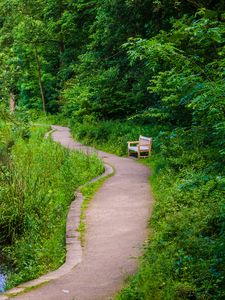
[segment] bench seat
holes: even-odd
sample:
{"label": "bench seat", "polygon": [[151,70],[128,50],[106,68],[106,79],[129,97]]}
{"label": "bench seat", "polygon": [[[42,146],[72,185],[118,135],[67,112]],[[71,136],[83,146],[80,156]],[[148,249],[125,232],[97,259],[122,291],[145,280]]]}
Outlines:
{"label": "bench seat", "polygon": [[[138,152],[138,146],[131,146],[130,145],[129,150],[135,151],[133,152]],[[149,147],[147,146],[140,146],[140,150],[143,151],[148,151],[149,149]]]}

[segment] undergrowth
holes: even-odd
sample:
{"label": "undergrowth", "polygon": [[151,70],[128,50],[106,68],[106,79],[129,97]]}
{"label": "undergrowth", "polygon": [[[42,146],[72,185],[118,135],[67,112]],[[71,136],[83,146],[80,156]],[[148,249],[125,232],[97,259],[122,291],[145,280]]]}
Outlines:
{"label": "undergrowth", "polygon": [[65,235],[66,219],[69,206],[73,198],[75,189],[81,185],[100,174],[103,170],[103,166],[100,160],[95,156],[87,156],[82,153],[68,150],[48,139],[42,138],[47,128],[37,127],[32,127],[29,133],[29,137],[25,138],[19,134],[16,139],[10,138],[11,142],[11,146],[6,146],[9,144],[5,138],[5,147],[2,146],[2,150],[1,157],[5,156],[1,162],[0,177],[0,227],[1,233],[0,244],[5,263],[8,267],[8,275],[7,288],[10,288],[20,283],[37,277],[40,275],[57,268],[64,262],[65,256]]}

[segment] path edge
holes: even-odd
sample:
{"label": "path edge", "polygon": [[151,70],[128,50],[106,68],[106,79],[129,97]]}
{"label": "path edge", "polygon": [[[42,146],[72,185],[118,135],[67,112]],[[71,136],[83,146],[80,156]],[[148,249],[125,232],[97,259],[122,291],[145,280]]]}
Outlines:
{"label": "path edge", "polygon": [[[0,294],[0,300],[7,300],[20,294],[25,293],[31,289],[36,288],[53,280],[55,280],[65,275],[71,271],[75,267],[82,262],[82,252],[83,252],[81,244],[79,237],[79,232],[77,231],[80,221],[81,208],[84,198],[81,192],[81,188],[87,185],[97,181],[103,178],[106,178],[114,174],[114,170],[112,166],[102,160],[105,168],[103,173],[92,179],[88,182],[82,185],[75,191],[74,195],[74,199],[70,205],[69,211],[67,216],[66,229],[66,258],[64,264],[57,269],[30,281],[20,284],[14,288]],[[53,128],[45,134],[44,138],[50,138],[53,132],[58,130]]]}

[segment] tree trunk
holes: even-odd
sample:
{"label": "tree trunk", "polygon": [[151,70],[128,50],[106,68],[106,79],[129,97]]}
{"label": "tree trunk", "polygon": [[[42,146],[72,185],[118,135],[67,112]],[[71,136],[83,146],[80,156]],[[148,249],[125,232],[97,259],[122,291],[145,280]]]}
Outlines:
{"label": "tree trunk", "polygon": [[11,113],[14,113],[15,109],[15,96],[13,92],[10,92],[9,101],[9,108]]}
{"label": "tree trunk", "polygon": [[43,84],[41,78],[41,67],[39,58],[36,46],[34,47],[35,51],[35,56],[37,65],[38,77],[39,88],[42,101],[43,111],[46,115],[46,103],[44,93]]}

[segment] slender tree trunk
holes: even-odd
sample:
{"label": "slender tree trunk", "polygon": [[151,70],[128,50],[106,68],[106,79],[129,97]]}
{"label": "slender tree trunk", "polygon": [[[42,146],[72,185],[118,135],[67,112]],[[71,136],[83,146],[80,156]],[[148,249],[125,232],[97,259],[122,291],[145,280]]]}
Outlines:
{"label": "slender tree trunk", "polygon": [[46,102],[44,94],[43,84],[41,78],[41,67],[39,58],[36,46],[34,48],[35,52],[35,56],[37,65],[38,77],[39,88],[42,101],[43,111],[45,114],[46,112]]}
{"label": "slender tree trunk", "polygon": [[13,92],[10,92],[9,99],[9,108],[11,113],[14,113],[15,109],[15,96]]}

